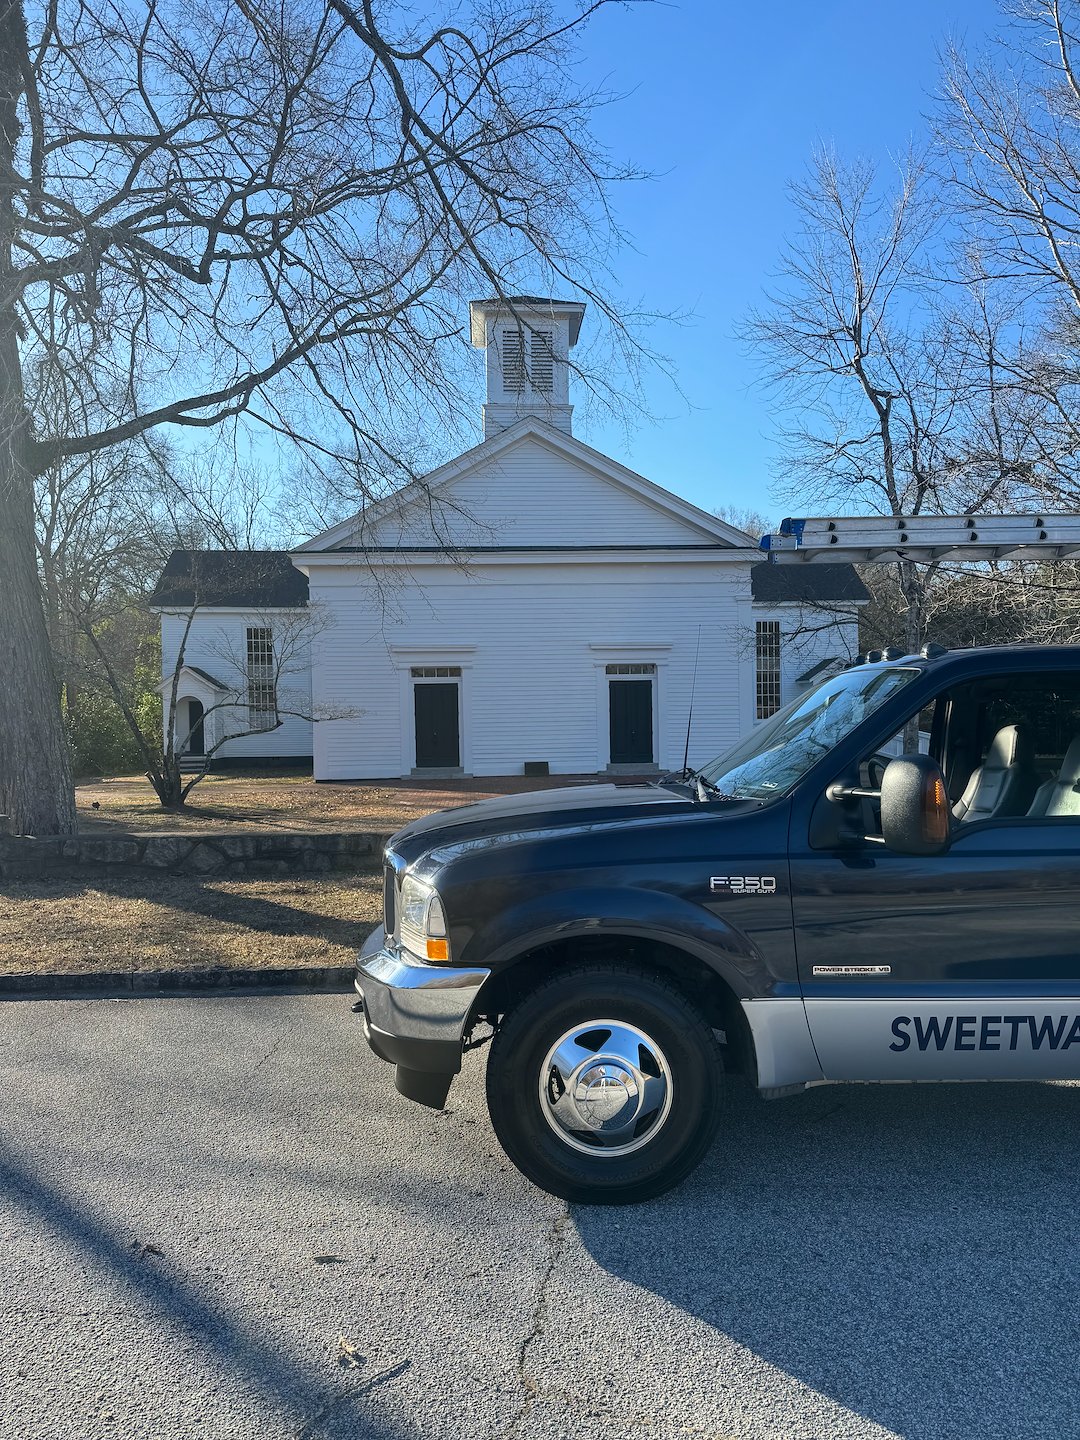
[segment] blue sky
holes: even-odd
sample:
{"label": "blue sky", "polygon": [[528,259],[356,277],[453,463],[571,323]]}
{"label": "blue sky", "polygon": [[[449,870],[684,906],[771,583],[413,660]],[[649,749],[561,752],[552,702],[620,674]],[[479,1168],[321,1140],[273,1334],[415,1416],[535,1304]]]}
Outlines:
{"label": "blue sky", "polygon": [[673,360],[692,411],[659,375],[649,383],[649,406],[662,422],[641,425],[629,439],[618,426],[578,426],[580,437],[707,509],[724,504],[753,507],[776,519],[781,507],[771,496],[778,408],[754,381],[754,364],[732,332],[747,308],[760,299],[774,274],[782,237],[795,227],[785,184],[802,173],[815,142],[833,142],[842,155],[867,155],[887,167],[891,157],[925,134],[923,119],[938,81],[940,47],[950,38],[978,48],[1003,26],[995,0],[906,0],[903,5],[850,0],[780,0],[748,6],[723,0],[687,1],[610,7],[586,31],[582,79],[631,94],[601,115],[598,128],[606,144],[658,178],[617,192],[618,213],[637,250],[617,257],[618,284],[625,295],[663,312],[693,311],[689,324],[656,330],[651,343]]}

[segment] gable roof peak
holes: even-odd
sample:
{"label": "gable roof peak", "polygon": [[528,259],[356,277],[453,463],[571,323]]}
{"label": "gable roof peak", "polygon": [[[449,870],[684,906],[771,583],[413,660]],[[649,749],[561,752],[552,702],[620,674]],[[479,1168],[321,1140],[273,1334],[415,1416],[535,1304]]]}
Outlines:
{"label": "gable roof peak", "polygon": [[528,415],[382,500],[302,544],[293,551],[293,555],[351,547],[353,538],[421,499],[432,495],[531,439],[555,451],[657,509],[683,522],[713,541],[730,548],[748,550],[755,558],[761,554],[755,542],[735,526],[704,510],[536,415]]}

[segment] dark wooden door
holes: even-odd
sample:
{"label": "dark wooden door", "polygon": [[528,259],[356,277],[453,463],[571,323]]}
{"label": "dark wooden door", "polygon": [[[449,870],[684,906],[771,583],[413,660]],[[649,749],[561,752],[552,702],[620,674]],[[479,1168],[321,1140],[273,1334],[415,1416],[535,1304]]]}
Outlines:
{"label": "dark wooden door", "polygon": [[188,704],[188,714],[189,736],[186,748],[188,754],[202,756],[205,752],[204,726],[203,722],[204,707],[198,699],[189,699]]}
{"label": "dark wooden door", "polygon": [[414,704],[416,739],[416,768],[457,768],[461,765],[460,752],[458,685],[454,683],[423,683],[414,685]]}
{"label": "dark wooden door", "polygon": [[620,680],[609,680],[610,758],[611,764],[653,764],[652,680]]}

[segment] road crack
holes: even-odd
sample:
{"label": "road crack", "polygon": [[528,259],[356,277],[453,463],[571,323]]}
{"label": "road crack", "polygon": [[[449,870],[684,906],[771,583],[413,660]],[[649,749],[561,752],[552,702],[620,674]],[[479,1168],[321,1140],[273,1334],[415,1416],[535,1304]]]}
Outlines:
{"label": "road crack", "polygon": [[251,1073],[254,1074],[278,1051],[287,1037],[281,1037],[274,1042],[263,1056],[255,1065]]}
{"label": "road crack", "polygon": [[545,1333],[549,1290],[554,1273],[563,1251],[570,1217],[568,1206],[552,1221],[546,1236],[547,1256],[540,1276],[529,1324],[517,1350],[515,1373],[522,1392],[522,1403],[509,1423],[499,1434],[495,1440],[516,1440],[531,1415],[542,1392],[536,1379],[529,1369],[529,1353]]}
{"label": "road crack", "polygon": [[333,1397],[305,1421],[293,1432],[294,1440],[308,1440],[316,1434],[317,1429],[336,1411],[348,1402],[357,1400],[369,1393],[377,1386],[399,1377],[407,1372],[411,1367],[411,1360],[407,1358],[385,1368],[361,1383]]}

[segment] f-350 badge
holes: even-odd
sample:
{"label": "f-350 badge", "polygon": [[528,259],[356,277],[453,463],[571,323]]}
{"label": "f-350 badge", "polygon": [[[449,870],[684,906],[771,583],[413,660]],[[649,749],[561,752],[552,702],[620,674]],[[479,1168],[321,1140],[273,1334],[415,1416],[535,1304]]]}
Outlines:
{"label": "f-350 badge", "polygon": [[710,877],[710,890],[712,894],[751,895],[767,896],[776,894],[777,882],[774,876],[724,875]]}

